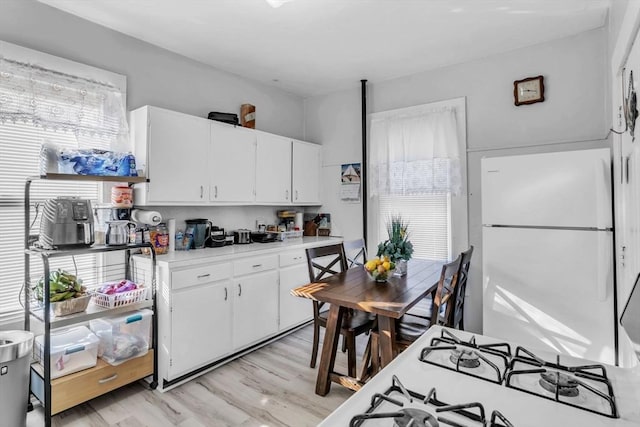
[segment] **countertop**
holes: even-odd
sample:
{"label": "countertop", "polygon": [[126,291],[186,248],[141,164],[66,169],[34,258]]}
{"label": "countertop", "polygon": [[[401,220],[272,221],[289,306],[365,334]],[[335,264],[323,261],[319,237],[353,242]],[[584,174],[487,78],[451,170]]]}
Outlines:
{"label": "countertop", "polygon": [[[156,260],[158,265],[165,264],[172,267],[193,265],[208,261],[215,261],[215,262],[238,258],[238,256],[250,256],[281,252],[287,250],[303,249],[342,242],[344,238],[335,236],[321,237],[304,237],[269,243],[236,244],[217,248],[211,248],[193,249],[186,251],[176,251],[161,255],[157,255]],[[139,254],[134,256],[139,260],[141,259],[149,259],[149,256]]]}

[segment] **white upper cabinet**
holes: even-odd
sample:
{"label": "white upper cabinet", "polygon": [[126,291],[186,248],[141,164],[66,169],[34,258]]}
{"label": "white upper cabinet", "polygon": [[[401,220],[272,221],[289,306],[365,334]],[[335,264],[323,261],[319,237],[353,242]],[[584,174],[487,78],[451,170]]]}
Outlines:
{"label": "white upper cabinet", "polygon": [[292,182],[293,189],[292,200],[292,204],[297,205],[321,205],[320,194],[321,146],[319,145],[295,140],[293,141]]}
{"label": "white upper cabinet", "polygon": [[130,123],[135,155],[138,169],[142,169],[150,182],[136,185],[134,189],[134,203],[139,206],[152,205],[276,205],[320,205],[320,154],[321,146],[285,137],[197,117],[150,106],[145,106],[130,112]]}
{"label": "white upper cabinet", "polygon": [[142,169],[151,183],[135,185],[135,205],[166,204],[197,204],[209,202],[209,182],[208,161],[210,126],[209,120],[197,117],[153,107],[143,107],[131,112],[131,129],[134,141],[134,151],[138,169]]}
{"label": "white upper cabinet", "polygon": [[242,203],[253,202],[255,198],[256,166],[256,131],[222,123],[211,121],[211,147],[209,160],[210,168],[209,172],[211,177],[209,199],[213,202],[233,202]]}
{"label": "white upper cabinet", "polygon": [[291,204],[291,139],[276,135],[260,132],[256,132],[257,136],[256,177],[256,202],[267,204]]}

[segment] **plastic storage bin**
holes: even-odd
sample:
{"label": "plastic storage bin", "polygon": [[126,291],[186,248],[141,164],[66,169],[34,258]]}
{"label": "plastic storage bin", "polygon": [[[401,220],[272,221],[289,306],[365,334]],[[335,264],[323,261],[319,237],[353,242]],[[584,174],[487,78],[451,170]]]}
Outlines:
{"label": "plastic storage bin", "polygon": [[[99,339],[85,326],[79,326],[70,329],[51,331],[51,358],[50,363],[51,379],[56,378],[96,366],[99,343]],[[44,336],[35,337],[34,357],[39,363],[43,364],[44,356]]]}
{"label": "plastic storage bin", "polygon": [[99,356],[108,363],[115,366],[121,364],[127,360],[145,355],[148,351],[151,331],[151,317],[153,313],[151,310],[146,309],[128,313],[122,316],[97,319],[90,321],[90,328],[98,337],[100,341]]}

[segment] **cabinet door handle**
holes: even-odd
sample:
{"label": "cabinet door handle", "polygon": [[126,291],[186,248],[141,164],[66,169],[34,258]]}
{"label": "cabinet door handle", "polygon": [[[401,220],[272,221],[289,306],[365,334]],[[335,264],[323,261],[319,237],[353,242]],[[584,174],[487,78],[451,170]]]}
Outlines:
{"label": "cabinet door handle", "polygon": [[210,275],[208,272],[207,274],[199,275],[196,277],[199,279],[207,277],[211,276]]}
{"label": "cabinet door handle", "polygon": [[225,295],[224,300],[227,301],[228,297],[228,291],[226,287],[224,288],[225,292]]}
{"label": "cabinet door handle", "polygon": [[242,291],[241,286],[241,284],[238,284],[239,291],[238,296],[241,296]]}
{"label": "cabinet door handle", "polygon": [[251,266],[253,267],[251,268],[257,268],[262,266],[262,264],[256,264]]}
{"label": "cabinet door handle", "polygon": [[214,186],[214,198],[217,198],[218,196],[218,190],[217,186],[218,185]]}
{"label": "cabinet door handle", "polygon": [[203,189],[204,191],[202,184],[200,187],[200,197],[202,200],[203,196]]}
{"label": "cabinet door handle", "polygon": [[295,190],[295,200],[298,200],[298,190]]}
{"label": "cabinet door handle", "polygon": [[100,384],[103,384],[116,379],[118,376],[118,374],[116,373],[109,377],[98,380],[99,385]]}
{"label": "cabinet door handle", "polygon": [[285,195],[285,200],[289,200],[289,190],[287,190],[285,191],[286,197]]}

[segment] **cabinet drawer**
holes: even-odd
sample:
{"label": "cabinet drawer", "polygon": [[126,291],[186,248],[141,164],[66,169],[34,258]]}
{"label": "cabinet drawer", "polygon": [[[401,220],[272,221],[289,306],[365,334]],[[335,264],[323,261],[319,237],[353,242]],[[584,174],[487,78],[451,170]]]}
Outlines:
{"label": "cabinet drawer", "polygon": [[280,267],[284,267],[292,265],[306,263],[306,251],[303,249],[280,254]]}
{"label": "cabinet drawer", "polygon": [[111,366],[99,358],[96,367],[82,371],[53,380],[51,388],[52,396],[52,414],[57,414],[67,409],[120,387],[153,374],[153,351],[152,349],[144,356],[132,359],[117,366]]}
{"label": "cabinet drawer", "polygon": [[175,290],[202,283],[207,283],[224,279],[231,277],[231,263],[224,263],[222,264],[214,264],[174,271],[171,274],[171,289]]}
{"label": "cabinet drawer", "polygon": [[239,276],[252,273],[274,269],[278,267],[278,255],[268,255],[238,260],[234,262],[234,276]]}

